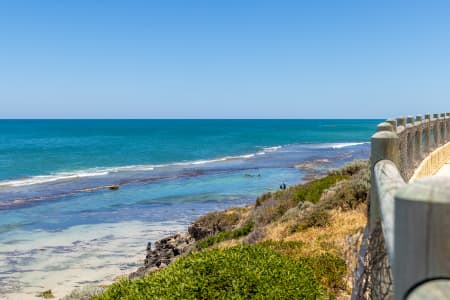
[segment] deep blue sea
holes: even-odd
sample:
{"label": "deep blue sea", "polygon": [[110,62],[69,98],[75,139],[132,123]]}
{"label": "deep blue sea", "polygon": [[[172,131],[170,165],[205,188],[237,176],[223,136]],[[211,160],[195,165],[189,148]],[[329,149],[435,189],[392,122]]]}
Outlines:
{"label": "deep blue sea", "polygon": [[[368,142],[379,120],[0,120],[0,299],[33,298],[36,293],[44,289],[52,289],[58,297],[74,287],[111,281],[115,276],[133,271],[144,258],[146,243],[183,229],[193,220],[206,212],[251,203],[259,193],[278,189],[280,183],[295,184],[311,173],[319,173],[357,158],[368,158],[369,148]],[[115,191],[107,188],[118,183],[121,189]]]}

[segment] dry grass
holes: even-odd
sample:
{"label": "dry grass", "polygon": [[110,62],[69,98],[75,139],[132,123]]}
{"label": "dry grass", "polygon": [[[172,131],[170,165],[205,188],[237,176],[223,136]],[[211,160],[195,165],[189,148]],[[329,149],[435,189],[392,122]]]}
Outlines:
{"label": "dry grass", "polygon": [[367,220],[365,213],[366,208],[364,203],[354,210],[343,211],[338,209],[330,210],[330,225],[323,227],[313,227],[294,233],[290,233],[289,228],[296,221],[290,221],[283,223],[279,222],[266,226],[266,235],[263,241],[267,241],[271,240],[276,241],[301,241],[305,245],[302,249],[302,253],[299,253],[299,256],[315,255],[327,252],[335,252],[336,254],[343,255],[345,251],[345,246],[346,237],[364,228],[366,224]]}
{"label": "dry grass", "polygon": [[235,246],[240,245],[243,243],[243,236],[242,238],[229,240],[218,243],[212,246],[211,248],[223,249]]}
{"label": "dry grass", "polygon": [[226,212],[231,214],[235,212],[239,212],[240,216],[240,220],[238,224],[238,227],[248,221],[250,214],[253,210],[254,209],[254,205],[246,205],[248,206],[241,207],[237,207],[229,209],[229,213],[228,211]]}
{"label": "dry grass", "polygon": [[356,261],[356,256],[354,255],[352,247],[359,248],[359,245],[349,245],[348,236],[353,234],[362,232],[367,222],[366,213],[366,204],[361,204],[356,209],[350,210],[334,209],[329,211],[330,215],[330,224],[325,227],[312,227],[291,234],[289,228],[295,224],[296,220],[290,220],[286,222],[278,222],[266,226],[266,235],[263,241],[296,241],[301,242],[301,247],[298,247],[289,252],[289,256],[297,259],[303,257],[311,257],[327,253],[336,255],[344,258],[348,267],[348,271],[344,279],[346,283],[347,288],[338,292],[337,299],[348,299],[351,292],[351,288],[354,268]]}

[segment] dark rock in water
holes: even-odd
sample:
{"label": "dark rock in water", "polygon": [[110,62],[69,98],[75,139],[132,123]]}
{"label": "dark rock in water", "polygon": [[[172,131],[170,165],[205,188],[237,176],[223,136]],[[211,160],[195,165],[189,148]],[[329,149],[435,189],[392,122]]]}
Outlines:
{"label": "dark rock in water", "polygon": [[193,248],[195,241],[191,235],[187,233],[177,233],[177,234],[164,238],[154,243],[154,251],[152,249],[150,241],[147,245],[147,252],[145,260],[144,265],[135,272],[130,274],[129,277],[131,279],[141,277],[165,267],[173,261],[177,257],[185,253],[187,253]]}
{"label": "dark rock in water", "polygon": [[112,185],[108,187],[110,190],[118,190],[119,189],[119,185],[117,184],[113,185]]}

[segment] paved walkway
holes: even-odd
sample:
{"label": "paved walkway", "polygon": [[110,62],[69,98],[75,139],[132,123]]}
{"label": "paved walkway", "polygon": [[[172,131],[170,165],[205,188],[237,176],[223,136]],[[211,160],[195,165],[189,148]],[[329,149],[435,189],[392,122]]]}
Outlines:
{"label": "paved walkway", "polygon": [[450,177],[450,161],[449,161],[442,167],[441,168],[435,175],[436,176],[445,176]]}

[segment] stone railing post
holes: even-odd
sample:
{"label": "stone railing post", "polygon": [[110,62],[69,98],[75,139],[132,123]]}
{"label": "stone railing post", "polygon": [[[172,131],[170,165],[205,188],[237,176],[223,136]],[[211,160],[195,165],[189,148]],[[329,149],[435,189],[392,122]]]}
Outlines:
{"label": "stone railing post", "polygon": [[440,135],[441,143],[442,145],[446,143],[447,138],[446,125],[445,113],[441,113],[440,116],[440,127],[439,125],[440,131]]}
{"label": "stone railing post", "polygon": [[397,118],[397,123],[399,135],[399,165],[398,165],[400,172],[403,177],[405,174],[405,170],[407,166],[407,143],[406,122],[406,118],[404,117],[399,117],[401,118]]}
{"label": "stone railing post", "polygon": [[373,231],[380,217],[380,210],[378,194],[376,187],[374,172],[374,167],[377,162],[383,160],[391,160],[398,168],[399,164],[399,139],[391,124],[384,121],[377,126],[377,132],[371,137],[371,154],[370,158],[371,166],[371,186],[369,215],[369,229]]}
{"label": "stone railing post", "polygon": [[436,278],[450,278],[450,217],[450,183],[446,177],[431,177],[419,180],[402,187],[395,196],[394,255],[394,261],[392,265],[394,283],[394,300],[404,299],[410,290],[423,283]]}
{"label": "stone railing post", "polygon": [[408,129],[406,133],[407,141],[407,160],[406,162],[409,170],[414,165],[415,151],[415,134],[414,121],[414,117],[408,115],[407,120],[407,127]]}
{"label": "stone railing post", "polygon": [[450,112],[447,112],[446,115],[446,120],[447,136],[447,142],[449,142],[450,140]]}
{"label": "stone railing post", "polygon": [[420,161],[422,159],[423,155],[422,142],[423,138],[422,136],[423,132],[422,119],[422,115],[417,115],[416,118],[416,126],[415,145],[415,157],[414,157],[416,161]]}
{"label": "stone railing post", "polygon": [[396,119],[395,119],[389,118],[391,119],[387,119],[385,122],[390,124],[392,127],[392,131],[395,132],[396,132],[397,128],[397,123]]}
{"label": "stone railing post", "polygon": [[405,127],[406,125],[406,117],[400,117],[398,118],[397,119],[397,126],[401,126]]}
{"label": "stone railing post", "polygon": [[428,112],[428,114],[425,114],[425,123],[426,121],[424,133],[425,135],[425,147],[424,151],[427,153],[431,152],[431,116]]}
{"label": "stone railing post", "polygon": [[434,124],[434,131],[435,145],[436,149],[441,143],[440,134],[440,125],[439,114],[435,113],[433,114]]}
{"label": "stone railing post", "polygon": [[444,144],[446,143],[448,134],[447,133],[447,124],[446,113],[442,113],[440,114],[441,122],[441,136],[442,144]]}

